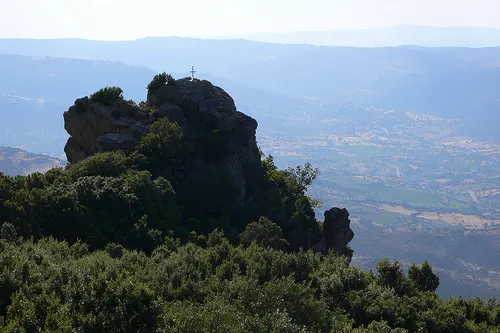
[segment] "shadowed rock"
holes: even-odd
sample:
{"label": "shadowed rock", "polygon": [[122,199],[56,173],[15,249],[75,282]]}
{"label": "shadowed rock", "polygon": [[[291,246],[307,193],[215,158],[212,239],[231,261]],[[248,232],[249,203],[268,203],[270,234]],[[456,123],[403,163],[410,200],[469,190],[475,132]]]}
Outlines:
{"label": "shadowed rock", "polygon": [[148,115],[135,104],[119,99],[112,101],[110,106],[103,105],[99,103],[94,103],[87,97],[75,100],[75,104],[68,109],[64,114],[65,129],[70,135],[64,150],[69,162],[75,163],[87,157],[99,152],[109,151],[121,149],[129,149],[135,146],[139,143],[142,136],[148,133],[153,119],[151,115]]}
{"label": "shadowed rock", "polygon": [[350,261],[354,252],[348,247],[348,243],[354,238],[354,233],[350,227],[349,212],[344,208],[333,208],[324,212],[325,219],[323,226],[323,233],[324,237],[320,243],[315,246],[315,250],[325,253],[328,253],[331,249],[335,250],[338,254],[347,256]]}
{"label": "shadowed rock", "polygon": [[79,99],[64,114],[65,128],[70,135],[64,150],[69,162],[76,163],[95,153],[118,150],[131,150],[139,144],[142,137],[148,134],[153,122],[161,118],[166,118],[181,125],[185,141],[198,142],[215,133],[223,133],[227,139],[225,149],[220,156],[192,156],[189,173],[201,175],[212,169],[222,170],[232,176],[234,184],[238,190],[240,202],[246,198],[246,187],[249,170],[254,170],[260,164],[260,155],[256,141],[257,121],[237,110],[233,100],[224,90],[213,85],[208,81],[185,78],[163,86],[156,90],[148,93],[146,104],[148,108],[141,109],[137,104],[118,98],[109,102],[109,106],[92,101],[87,97]]}

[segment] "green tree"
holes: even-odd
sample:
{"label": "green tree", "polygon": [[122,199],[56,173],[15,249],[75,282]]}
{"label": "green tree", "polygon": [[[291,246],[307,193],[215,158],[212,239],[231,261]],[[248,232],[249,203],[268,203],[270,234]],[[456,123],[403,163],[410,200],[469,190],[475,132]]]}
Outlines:
{"label": "green tree", "polygon": [[172,75],[168,74],[165,72],[155,75],[154,77],[147,87],[148,91],[148,95],[152,93],[153,93],[160,88],[165,85],[172,84],[170,85],[175,84],[176,80],[174,79]]}
{"label": "green tree", "polygon": [[166,161],[174,157],[176,152],[181,148],[181,143],[183,135],[182,128],[177,123],[169,121],[167,118],[161,118],[154,122],[149,133],[141,139],[141,142],[138,150],[151,158],[155,158],[161,161]]}
{"label": "green tree", "polygon": [[410,284],[405,276],[404,276],[400,262],[396,260],[392,261],[387,258],[383,258],[385,259],[380,260],[377,267],[378,275],[378,280],[381,285],[393,288],[398,294],[405,294],[411,292]]}
{"label": "green tree", "polygon": [[288,246],[288,242],[282,237],[282,231],[280,227],[265,217],[261,217],[257,222],[253,222],[247,225],[243,233],[241,233],[240,238],[241,244],[245,246],[249,246],[253,242],[265,247],[270,247],[278,249],[284,249]]}
{"label": "green tree", "polygon": [[409,268],[408,275],[408,279],[413,283],[418,290],[423,291],[430,291],[435,292],[439,284],[439,279],[438,275],[434,273],[430,264],[425,260],[422,266],[418,266],[413,263]]}

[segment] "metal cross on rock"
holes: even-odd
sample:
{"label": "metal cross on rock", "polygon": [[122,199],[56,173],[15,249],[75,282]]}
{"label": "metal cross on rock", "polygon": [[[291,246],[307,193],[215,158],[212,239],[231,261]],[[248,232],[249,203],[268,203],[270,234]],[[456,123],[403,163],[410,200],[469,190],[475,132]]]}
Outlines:
{"label": "metal cross on rock", "polygon": [[191,80],[194,80],[195,78],[195,74],[196,72],[194,66],[192,66],[191,71]]}

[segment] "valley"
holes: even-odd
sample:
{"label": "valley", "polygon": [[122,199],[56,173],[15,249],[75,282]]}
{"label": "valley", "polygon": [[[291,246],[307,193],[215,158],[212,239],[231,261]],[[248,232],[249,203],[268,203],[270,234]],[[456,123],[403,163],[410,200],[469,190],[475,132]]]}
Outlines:
{"label": "valley", "polygon": [[[4,74],[0,80],[0,143],[33,152],[64,158],[63,148],[67,138],[61,114],[77,99],[106,86],[116,85],[123,88],[125,97],[139,101],[145,96],[147,84],[156,71],[170,70],[177,79],[186,76],[190,65],[195,62],[201,77],[223,88],[233,97],[238,109],[258,120],[257,141],[263,152],[274,156],[277,167],[291,167],[309,162],[320,170],[320,175],[309,189],[309,194],[324,203],[316,215],[322,221],[321,212],[330,207],[347,207],[356,237],[353,241],[354,263],[372,270],[381,258],[388,257],[407,263],[429,260],[440,273],[443,282],[438,290],[441,295],[500,296],[500,267],[496,264],[500,231],[500,144],[497,127],[500,112],[494,87],[500,77],[494,64],[499,48],[424,48],[402,47],[375,49],[334,48],[260,43],[244,41],[219,41],[167,38],[155,38],[120,43],[67,40],[38,41],[0,40],[0,51],[40,56],[0,55],[0,67]],[[12,172],[23,174],[36,169],[25,167]],[[234,51],[234,46],[249,51],[243,55]],[[45,54],[69,58],[44,58]]]}
{"label": "valley", "polygon": [[[387,256],[410,263],[430,257],[446,282],[439,291],[444,297],[459,290],[465,295],[481,295],[485,297],[500,294],[500,269],[495,258],[499,250],[496,240],[500,234],[500,209],[498,192],[500,188],[500,144],[482,141],[456,134],[462,123],[456,119],[439,118],[394,110],[323,105],[299,118],[290,117],[280,126],[289,126],[289,131],[260,132],[259,141],[263,151],[274,156],[279,166],[287,167],[308,162],[320,168],[320,175],[309,191],[312,196],[321,199],[324,207],[336,206],[348,207],[356,236],[352,246],[356,248],[354,263],[374,269],[380,258]],[[300,135],[295,127],[299,122],[305,130],[318,134]]]}

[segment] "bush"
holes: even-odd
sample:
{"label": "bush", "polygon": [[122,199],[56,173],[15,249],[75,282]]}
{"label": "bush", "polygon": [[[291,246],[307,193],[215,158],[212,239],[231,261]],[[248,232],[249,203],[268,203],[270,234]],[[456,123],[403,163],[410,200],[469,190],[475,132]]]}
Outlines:
{"label": "bush", "polygon": [[172,75],[165,73],[167,72],[162,72],[164,73],[157,74],[148,85],[147,87],[148,91],[149,94],[154,92],[160,88],[164,85],[170,85],[175,84],[175,80]]}
{"label": "bush", "polygon": [[9,242],[14,242],[17,238],[17,233],[14,226],[10,223],[8,222],[4,222],[1,227],[0,232],[0,238],[5,240]]}
{"label": "bush", "polygon": [[439,284],[439,277],[432,271],[432,267],[429,264],[426,259],[421,267],[414,264],[411,265],[409,269],[408,276],[409,280],[413,283],[418,290],[423,291],[430,291],[435,292]]}
{"label": "bush", "polygon": [[278,249],[285,249],[288,245],[287,241],[282,237],[282,231],[280,227],[276,224],[270,221],[265,217],[261,217],[258,222],[253,222],[247,225],[244,232],[240,236],[241,244],[245,246],[249,246],[253,241],[260,245],[264,247],[270,247]]}
{"label": "bush", "polygon": [[68,166],[67,173],[73,181],[85,176],[94,176],[117,177],[133,168],[132,163],[132,159],[126,155],[123,151],[116,151],[110,152],[99,153],[89,157],[75,164]]}
{"label": "bush", "polygon": [[124,249],[123,246],[115,243],[109,243],[105,248],[106,251],[111,258],[121,258],[123,254]]}
{"label": "bush", "polygon": [[147,155],[147,156],[159,158],[162,160],[167,160],[173,157],[181,145],[181,141],[183,136],[183,132],[181,127],[177,123],[169,121],[168,118],[161,118],[153,123],[149,134],[143,137],[139,146],[139,151]]}
{"label": "bush", "polygon": [[112,87],[106,87],[99,90],[91,95],[90,98],[92,102],[97,102],[107,106],[110,106],[110,102],[117,99],[123,98],[123,90],[119,87],[114,86]]}
{"label": "bush", "polygon": [[147,104],[146,102],[142,101],[138,104],[138,105],[141,110],[147,113],[153,113],[157,111],[156,108],[153,107]]}
{"label": "bush", "polygon": [[[390,281],[397,281],[399,267],[397,263],[384,261],[385,280],[349,265],[347,258],[309,252],[287,253],[253,243],[249,248],[230,244],[221,230],[214,230],[203,247],[190,243],[181,245],[180,241],[169,236],[150,254],[125,248],[117,243],[109,243],[103,251],[92,251],[83,243],[77,242],[72,245],[49,238],[36,242],[28,240],[9,243],[0,239],[0,332],[137,332],[144,333],[167,332],[226,332],[230,333],[275,332],[403,333],[408,332],[463,333],[498,332],[498,304],[494,301],[458,299],[440,300],[434,292],[416,292],[414,296],[400,295],[391,287],[381,284]],[[140,223],[146,227],[146,217],[142,216]],[[114,230],[103,226],[103,230]]]}
{"label": "bush", "polygon": [[396,260],[392,261],[387,258],[381,259],[377,267],[378,274],[379,272],[378,278],[381,285],[394,289],[397,293],[401,295],[409,293],[411,290],[411,285],[408,280],[404,275],[402,269],[401,263]]}

